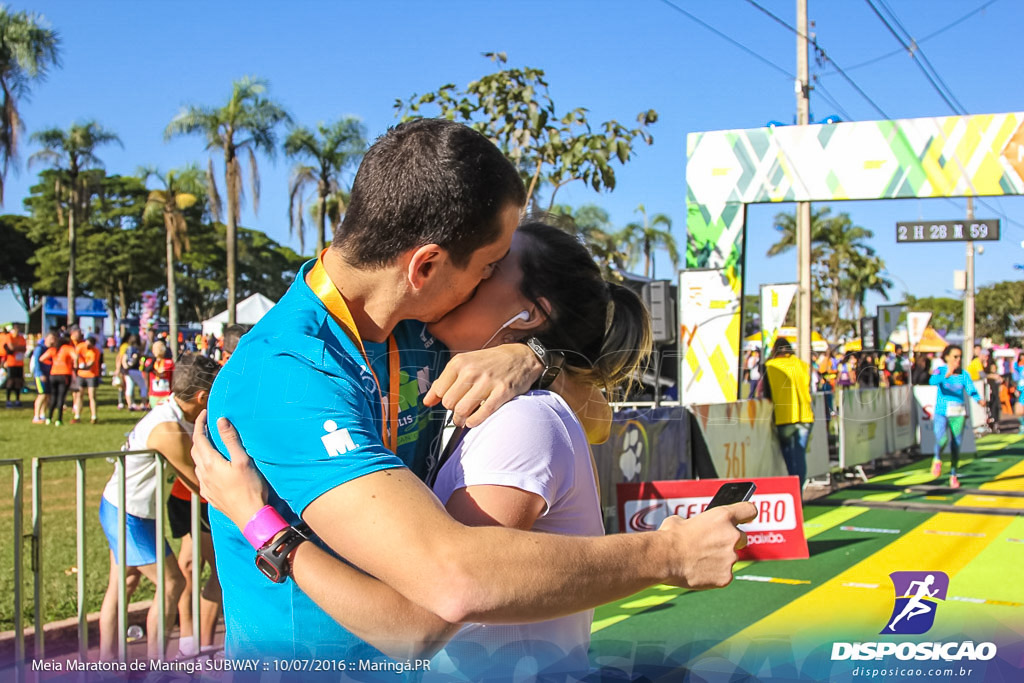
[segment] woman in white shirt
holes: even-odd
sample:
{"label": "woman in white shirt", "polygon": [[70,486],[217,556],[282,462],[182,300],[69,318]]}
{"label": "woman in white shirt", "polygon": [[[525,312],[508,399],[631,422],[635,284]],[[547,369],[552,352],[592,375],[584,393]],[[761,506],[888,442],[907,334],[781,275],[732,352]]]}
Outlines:
{"label": "woman in white shirt", "polygon": [[[505,257],[492,277],[481,282],[473,298],[430,326],[429,331],[455,353],[536,337],[548,348],[563,351],[566,363],[552,390],[561,382],[572,381],[610,390],[628,383],[651,349],[650,318],[638,296],[627,288],[604,280],[589,251],[572,235],[542,223],[532,222],[520,226]],[[503,405],[489,419],[447,448],[431,487],[453,517],[470,526],[493,525],[577,535],[602,535],[604,530],[595,470],[584,431],[577,416],[556,392],[534,390]],[[334,559],[328,572],[320,571],[317,579],[326,583],[353,582],[352,599],[392,609],[354,610],[321,604],[340,624],[387,654],[398,657],[420,656],[452,638],[430,669],[450,679],[476,680],[505,675],[525,663],[534,673],[572,679],[586,674],[592,610],[539,623],[516,625],[448,625],[379,582],[355,587],[354,569]],[[233,520],[249,519],[263,504],[261,483],[252,467],[237,467],[247,456],[231,452],[235,467],[204,467],[199,453],[196,458],[206,497]],[[253,492],[241,505],[239,490]]]}

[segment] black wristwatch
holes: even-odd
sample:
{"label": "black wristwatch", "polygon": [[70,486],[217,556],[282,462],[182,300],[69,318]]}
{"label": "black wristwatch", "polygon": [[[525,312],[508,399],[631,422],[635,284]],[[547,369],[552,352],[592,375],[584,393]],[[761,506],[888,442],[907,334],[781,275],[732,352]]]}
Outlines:
{"label": "black wristwatch", "polygon": [[289,527],[274,540],[269,541],[264,546],[257,550],[255,560],[256,567],[268,578],[276,583],[282,583],[290,576],[291,570],[289,559],[290,553],[302,543],[310,539],[311,529],[305,524],[301,524],[297,527],[293,526]]}
{"label": "black wristwatch", "polygon": [[545,389],[552,384],[561,372],[565,359],[564,354],[557,351],[548,350],[538,338],[532,336],[522,340],[535,354],[539,360],[544,366],[541,376],[534,385],[536,389]]}

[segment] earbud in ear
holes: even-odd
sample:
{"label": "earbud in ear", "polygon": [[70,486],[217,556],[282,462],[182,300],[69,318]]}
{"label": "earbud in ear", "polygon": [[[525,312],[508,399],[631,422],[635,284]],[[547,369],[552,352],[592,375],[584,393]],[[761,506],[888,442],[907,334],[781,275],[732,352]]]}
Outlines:
{"label": "earbud in ear", "polygon": [[531,316],[528,310],[523,310],[507,322],[505,326],[510,325],[515,322],[521,320],[525,322],[529,321]]}

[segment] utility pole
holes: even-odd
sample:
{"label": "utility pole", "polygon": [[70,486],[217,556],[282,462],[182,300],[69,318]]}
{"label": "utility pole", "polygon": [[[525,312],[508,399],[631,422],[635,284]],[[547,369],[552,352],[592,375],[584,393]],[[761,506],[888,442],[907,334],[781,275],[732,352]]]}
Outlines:
{"label": "utility pole", "polygon": [[[975,253],[973,241],[966,241],[966,286],[964,302],[964,346],[962,352],[962,366],[965,370],[973,358],[973,347],[975,343],[975,290],[974,261]],[[974,204],[973,197],[967,197],[967,213],[968,231],[970,228],[970,224],[974,219]]]}
{"label": "utility pole", "polygon": [[[798,202],[796,216],[796,239],[798,258],[797,337],[798,345],[798,358],[810,366],[811,358],[811,337],[812,333],[811,298],[811,206],[809,202]],[[809,125],[809,101],[808,34],[807,0],[797,0],[797,80],[795,85],[797,110],[797,125]]]}

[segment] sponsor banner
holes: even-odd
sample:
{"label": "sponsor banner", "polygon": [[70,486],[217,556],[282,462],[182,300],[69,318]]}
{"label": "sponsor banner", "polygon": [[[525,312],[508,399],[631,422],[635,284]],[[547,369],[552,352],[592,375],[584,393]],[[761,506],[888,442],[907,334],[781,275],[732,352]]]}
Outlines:
{"label": "sponsor banner", "polygon": [[679,272],[679,310],[681,354],[680,399],[684,404],[729,402],[737,400],[739,355],[741,302],[739,280],[731,269],[687,269]]}
{"label": "sponsor banner", "polygon": [[907,306],[903,304],[895,304],[893,305],[881,305],[877,307],[878,328],[879,336],[878,340],[880,348],[883,348],[896,328],[902,315],[907,311]]}
{"label": "sponsor banner", "polygon": [[636,482],[688,478],[694,476],[690,455],[689,434],[689,415],[684,408],[676,406],[650,409],[625,409],[614,412],[610,437],[605,443],[591,446],[599,481],[606,529],[617,528],[616,515],[615,485],[622,482]]}
{"label": "sponsor banner", "polygon": [[[807,544],[804,534],[799,479],[794,476],[740,479],[754,482],[757,488],[751,500],[758,509],[758,517],[750,523],[739,527],[748,534],[748,546],[738,552],[740,560],[805,559],[809,557]],[[635,484],[621,484],[617,486],[620,532],[629,533],[655,530],[670,514],[688,518],[703,512],[721,485],[737,479],[702,479],[683,481],[660,481]]]}
{"label": "sponsor banner", "polygon": [[932,312],[908,312],[907,317],[909,351],[913,351],[924,335],[932,315]]}
{"label": "sponsor banner", "polygon": [[[107,317],[106,304],[104,299],[84,297],[75,297],[76,316],[81,317]],[[47,316],[66,317],[68,299],[64,296],[48,296],[44,298],[43,314]]]}
{"label": "sponsor banner", "polygon": [[825,396],[821,394],[812,394],[812,407],[815,420],[809,436],[809,440],[806,453],[807,473],[808,478],[819,476],[829,473],[831,469],[829,459],[828,436]]}
{"label": "sponsor banner", "polygon": [[[919,385],[913,387],[913,393],[917,425],[919,429],[918,440],[922,454],[934,453],[935,442],[933,417],[938,388],[931,385]],[[971,453],[976,452],[976,445],[974,435],[974,429],[984,426],[987,421],[987,411],[970,398],[971,428],[965,427],[960,447],[961,453]],[[984,391],[983,382],[978,381],[974,383],[980,394]],[[949,452],[948,442],[944,449],[944,454]]]}
{"label": "sponsor banner", "polygon": [[763,399],[727,403],[689,406],[689,410],[694,414],[717,476],[727,478],[741,478],[785,476],[787,472],[775,431],[773,408],[771,401]]}
{"label": "sponsor banner", "polygon": [[773,285],[762,285],[760,289],[760,308],[762,353],[767,357],[784,322],[798,289],[798,284],[775,284]]}
{"label": "sponsor banner", "polygon": [[886,421],[889,410],[889,402],[886,395],[886,389],[847,389],[836,392],[839,403],[840,435],[840,465],[843,469],[865,463],[886,454]]}

